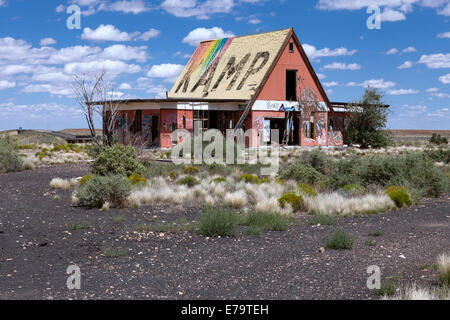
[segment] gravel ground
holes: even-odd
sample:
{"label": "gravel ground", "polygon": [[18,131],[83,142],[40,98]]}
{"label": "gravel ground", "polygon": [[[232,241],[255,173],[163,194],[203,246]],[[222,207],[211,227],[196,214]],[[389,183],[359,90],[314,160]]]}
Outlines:
{"label": "gravel ground", "polygon": [[[258,236],[249,236],[241,232],[234,238],[205,238],[190,232],[168,233],[136,232],[136,225],[172,222],[180,218],[195,221],[199,216],[199,206],[162,205],[135,209],[113,209],[105,212],[74,207],[70,203],[70,191],[57,191],[49,189],[49,182],[53,177],[70,178],[82,176],[88,172],[86,165],[64,165],[16,173],[0,174],[0,299],[380,299],[366,287],[368,265],[376,265],[381,268],[383,280],[391,276],[402,285],[413,282],[426,286],[436,285],[437,273],[430,267],[423,271],[422,265],[433,266],[439,253],[450,252],[449,222],[450,218],[450,198],[424,200],[421,206],[378,215],[359,217],[339,218],[336,226],[312,226],[307,223],[308,217],[302,216],[284,232],[265,232]],[[319,248],[324,246],[324,239],[337,228],[343,228],[355,238],[353,250],[319,252]],[[66,286],[67,277],[66,270],[70,264],[81,268],[81,290],[68,290]],[[106,248],[119,248],[124,255],[115,257],[105,255]],[[90,229],[68,230],[73,223],[88,223]],[[380,229],[383,236],[374,237],[368,235]],[[369,238],[376,241],[376,246],[367,245]],[[120,222],[113,220],[118,215],[125,219]]]}

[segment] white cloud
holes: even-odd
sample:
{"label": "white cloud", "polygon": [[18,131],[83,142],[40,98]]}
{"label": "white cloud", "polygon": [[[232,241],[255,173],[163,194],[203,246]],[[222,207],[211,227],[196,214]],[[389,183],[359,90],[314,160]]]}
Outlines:
{"label": "white cloud", "polygon": [[361,65],[354,63],[349,64],[343,63],[334,62],[331,64],[325,65],[324,67],[325,69],[340,70],[359,70],[361,69]]}
{"label": "white cloud", "polygon": [[141,67],[138,65],[124,63],[123,61],[113,60],[106,60],[102,61],[79,62],[71,63],[65,65],[64,70],[67,74],[90,74],[95,73],[97,74],[102,71],[105,71],[108,75],[115,76],[122,73],[137,73],[141,71]]}
{"label": "white cloud", "polygon": [[386,52],[387,55],[391,55],[396,54],[400,51],[397,50],[399,49],[393,48]]}
{"label": "white cloud", "polygon": [[119,87],[118,89],[121,90],[128,90],[132,89],[131,85],[128,83],[122,83]]}
{"label": "white cloud", "polygon": [[450,118],[450,112],[449,108],[439,108],[441,109],[437,109],[427,114],[427,116],[431,117],[446,118]]}
{"label": "white cloud", "polygon": [[145,1],[141,0],[132,0],[130,1],[117,1],[109,5],[101,7],[100,9],[102,9],[110,11],[115,11],[119,12],[137,14],[151,10],[146,6]]}
{"label": "white cloud", "polygon": [[326,75],[321,73],[317,73],[318,78],[321,80],[325,79],[327,76]]}
{"label": "white cloud", "polygon": [[148,57],[147,50],[147,46],[134,47],[117,44],[118,45],[113,45],[104,49],[103,54],[102,52],[101,57],[105,59],[118,60],[135,60],[139,62],[145,62]]}
{"label": "white cloud", "polygon": [[443,32],[445,33],[441,33],[436,36],[439,38],[450,38],[450,32]]}
{"label": "white cloud", "polygon": [[51,95],[62,96],[72,96],[73,94],[71,88],[66,85],[58,84],[50,84],[46,83],[48,84],[31,84],[22,89],[22,92],[29,93],[41,93],[45,92],[51,94]]}
{"label": "white cloud", "polygon": [[426,90],[426,92],[433,93],[433,92],[437,92],[441,89],[437,88],[430,88]]}
{"label": "white cloud", "polygon": [[431,93],[432,96],[443,99],[450,98],[450,94],[439,92],[435,92],[437,93]]}
{"label": "white cloud", "polygon": [[13,82],[5,80],[0,80],[0,90],[8,89],[10,88],[14,88],[16,86],[16,82]]}
{"label": "white cloud", "polygon": [[223,38],[234,37],[234,34],[230,31],[225,32],[222,28],[216,27],[206,29],[208,28],[198,28],[190,32],[181,42],[186,43],[192,46],[198,46],[199,43],[203,41],[219,39]]}
{"label": "white cloud", "polygon": [[55,10],[57,13],[61,13],[62,12],[66,10],[64,9],[66,9],[64,5],[60,4],[62,5],[58,5],[55,9]]}
{"label": "white cloud", "polygon": [[163,64],[159,65],[155,65],[148,71],[147,76],[151,78],[164,78],[166,82],[175,82],[177,78],[183,70],[185,66],[178,64]]}
{"label": "white cloud", "polygon": [[403,53],[408,53],[417,52],[417,49],[415,47],[409,46],[411,47],[408,47],[402,50]]}
{"label": "white cloud", "polygon": [[101,24],[98,28],[94,30],[90,28],[84,28],[81,38],[85,40],[100,41],[118,41],[116,42],[131,41],[133,36],[126,32],[121,31],[112,25],[105,25]]}
{"label": "white cloud", "polygon": [[235,4],[234,0],[208,0],[204,1],[190,0],[164,0],[161,5],[162,9],[171,14],[177,17],[187,18],[190,17],[195,17],[198,19],[209,19],[212,14],[223,13],[230,13]]}
{"label": "white cloud", "polygon": [[419,91],[412,89],[396,89],[392,90],[388,90],[388,94],[391,95],[401,95],[414,94],[418,94],[419,92]]}
{"label": "white cloud", "polygon": [[450,73],[445,75],[444,75],[440,77],[439,76],[439,81],[445,84],[450,84]]}
{"label": "white cloud", "polygon": [[347,48],[343,47],[342,47],[335,49],[324,48],[319,50],[314,47],[314,46],[307,44],[303,44],[303,47],[305,51],[309,58],[313,60],[318,58],[325,57],[347,56],[351,56],[355,54],[358,50],[348,50]]}
{"label": "white cloud", "polygon": [[24,73],[31,73],[33,72],[33,68],[31,66],[27,65],[5,65],[7,66],[2,66],[0,69],[0,75],[9,76]]}
{"label": "white cloud", "polygon": [[325,82],[324,85],[326,87],[331,87],[338,86],[339,84],[339,82],[333,81],[331,82]]}
{"label": "white cloud", "polygon": [[403,64],[397,67],[399,69],[407,69],[412,67],[413,66],[413,62],[409,61],[405,61]]}
{"label": "white cloud", "polygon": [[446,16],[450,16],[450,4],[447,4],[445,7],[438,11],[438,14]]}
{"label": "white cloud", "polygon": [[406,18],[405,14],[399,11],[394,10],[390,9],[386,9],[382,12],[381,17],[381,21],[384,22],[393,22],[406,20]]}
{"label": "white cloud", "polygon": [[54,39],[49,37],[48,38],[44,38],[40,40],[40,45],[43,46],[47,46],[52,45],[57,43],[58,42]]}
{"label": "white cloud", "polygon": [[372,80],[367,80],[363,82],[359,83],[353,82],[348,83],[346,86],[355,86],[368,87],[381,89],[383,90],[388,89],[395,86],[396,84],[395,82],[387,81],[383,79],[370,79]]}
{"label": "white cloud", "polygon": [[444,68],[450,68],[450,53],[448,54],[439,53],[439,54],[426,55],[422,55],[419,61],[417,62],[420,63],[424,64],[429,68],[433,69]]}
{"label": "white cloud", "polygon": [[98,28],[94,30],[89,28],[84,28],[81,38],[85,40],[98,41],[108,41],[123,42],[140,40],[147,41],[160,35],[160,31],[152,28],[147,31],[143,33],[137,31],[132,33],[121,31],[112,25],[105,25],[101,24]]}
{"label": "white cloud", "polygon": [[139,37],[139,39],[141,39],[145,41],[147,41],[152,38],[155,38],[159,36],[161,32],[158,30],[152,28],[146,32],[142,33]]}
{"label": "white cloud", "polygon": [[247,22],[250,24],[257,25],[255,24],[260,24],[262,21],[259,19],[251,19]]}

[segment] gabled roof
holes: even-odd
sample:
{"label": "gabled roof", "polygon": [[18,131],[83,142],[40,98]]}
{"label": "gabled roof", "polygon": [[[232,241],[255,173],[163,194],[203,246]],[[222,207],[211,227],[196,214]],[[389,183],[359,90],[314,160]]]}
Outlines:
{"label": "gabled roof", "polygon": [[278,60],[281,53],[292,34],[293,29],[284,29],[284,30],[252,35],[208,41],[201,43],[188,63],[169,94],[169,98],[176,99],[182,98],[207,99],[234,99],[251,100],[259,89]]}

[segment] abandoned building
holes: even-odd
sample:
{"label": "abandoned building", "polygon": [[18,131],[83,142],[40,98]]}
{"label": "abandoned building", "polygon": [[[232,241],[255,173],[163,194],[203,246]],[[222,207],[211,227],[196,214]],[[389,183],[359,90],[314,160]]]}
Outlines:
{"label": "abandoned building", "polygon": [[218,129],[224,132],[228,129],[255,129],[253,136],[248,143],[250,147],[258,147],[262,142],[269,142],[271,129],[279,129],[280,142],[287,145],[308,146],[343,146],[342,126],[345,115],[343,104],[330,102],[302,46],[293,29],[285,29],[280,31],[201,42],[198,47],[165,99],[137,99],[121,101],[119,118],[117,124],[119,136],[125,143],[128,137],[140,137],[147,147],[171,148],[175,143],[179,143],[172,133],[175,129],[185,129],[193,132],[194,121],[201,121],[203,129]]}

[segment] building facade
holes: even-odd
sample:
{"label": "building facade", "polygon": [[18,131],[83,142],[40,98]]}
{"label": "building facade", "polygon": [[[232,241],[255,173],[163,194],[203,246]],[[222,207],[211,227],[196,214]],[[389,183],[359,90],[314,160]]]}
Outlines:
{"label": "building facade", "polygon": [[170,148],[180,140],[172,134],[176,129],[185,129],[192,132],[194,127],[194,121],[199,121],[203,129],[217,129],[224,132],[228,129],[254,129],[251,138],[247,143],[249,147],[256,147],[270,139],[271,130],[279,129],[280,143],[289,145],[306,146],[343,146],[343,140],[341,131],[345,114],[343,109],[334,110],[320,82],[293,29],[287,29],[267,33],[201,42],[197,49],[165,99],[124,100],[120,105],[120,115],[117,125],[119,136],[125,142],[130,139],[141,139],[144,145],[151,147]]}

